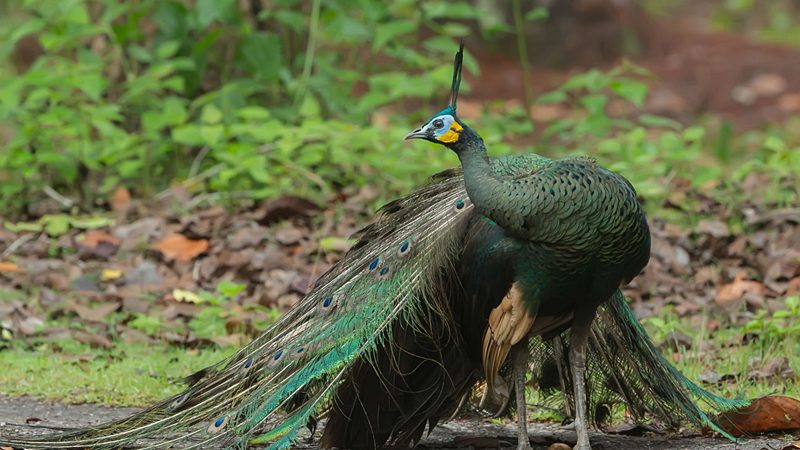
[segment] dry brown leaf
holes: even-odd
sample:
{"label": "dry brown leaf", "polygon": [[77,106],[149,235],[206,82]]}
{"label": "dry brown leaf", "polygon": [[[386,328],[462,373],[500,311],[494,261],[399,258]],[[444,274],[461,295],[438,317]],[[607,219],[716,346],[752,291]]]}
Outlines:
{"label": "dry brown leaf", "polygon": [[82,246],[91,248],[95,248],[102,242],[108,242],[117,245],[121,244],[121,239],[110,235],[102,231],[98,230],[90,230],[85,233],[84,238],[76,242]]}
{"label": "dry brown leaf", "polygon": [[800,441],[798,441],[793,443],[792,443],[787,446],[781,448],[780,450],[800,450]]}
{"label": "dry brown leaf", "polygon": [[109,302],[93,308],[89,308],[79,304],[72,304],[67,309],[75,312],[81,319],[92,322],[103,322],[108,315],[120,308],[121,302],[116,302]]}
{"label": "dry brown leaf", "polygon": [[714,237],[726,237],[730,235],[730,231],[728,225],[723,222],[719,220],[700,220],[697,226],[697,230],[702,233],[707,233]]}
{"label": "dry brown leaf", "polygon": [[154,247],[162,253],[166,259],[181,262],[188,262],[209,249],[209,242],[205,239],[195,240],[191,240],[180,234],[173,234],[166,237],[160,241],[154,244]]}
{"label": "dry brown leaf", "polygon": [[24,272],[24,269],[22,269],[17,265],[13,263],[0,261],[0,273],[5,273]]}
{"label": "dry brown leaf", "polygon": [[758,282],[750,280],[746,280],[747,274],[743,272],[737,274],[732,283],[722,286],[716,298],[716,303],[725,303],[739,299],[748,294],[752,294],[760,296],[765,294],[767,290],[765,286]]}
{"label": "dry brown leaf", "polygon": [[795,277],[797,278],[792,279],[789,283],[786,293],[787,296],[796,295],[800,294],[800,277]]}
{"label": "dry brown leaf", "polygon": [[79,256],[89,255],[96,256],[102,259],[107,259],[118,251],[120,247],[121,240],[102,231],[96,230],[89,230],[82,240],[76,242]]}
{"label": "dry brown leaf", "polygon": [[749,406],[737,412],[727,412],[714,417],[712,421],[735,437],[752,434],[795,430],[800,428],[800,401],[790,397],[774,395],[753,400]]}
{"label": "dry brown leaf", "polygon": [[256,212],[257,222],[262,225],[266,225],[275,222],[303,216],[310,217],[316,215],[319,211],[319,206],[309,200],[302,197],[291,195],[284,195],[276,199],[268,202]]}
{"label": "dry brown leaf", "polygon": [[79,331],[73,331],[72,335],[74,339],[80,342],[88,345],[93,348],[101,347],[108,348],[112,348],[113,346],[112,342],[106,337],[102,335],[96,334],[91,334]]}
{"label": "dry brown leaf", "polygon": [[110,204],[113,210],[118,211],[125,209],[129,204],[131,199],[131,195],[128,189],[124,187],[120,187],[113,193],[110,199]]}

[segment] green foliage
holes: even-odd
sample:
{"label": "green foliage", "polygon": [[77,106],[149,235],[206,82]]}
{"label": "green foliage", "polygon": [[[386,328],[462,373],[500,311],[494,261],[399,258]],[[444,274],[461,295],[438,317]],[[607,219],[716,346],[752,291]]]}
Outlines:
{"label": "green foliage", "polygon": [[[306,195],[328,192],[332,185],[360,184],[398,163],[403,126],[396,133],[370,124],[376,108],[389,103],[414,99],[438,103],[447,96],[454,38],[467,34],[464,26],[447,21],[455,9],[469,18],[472,10],[466,3],[456,8],[445,2],[426,2],[418,9],[415,1],[397,0],[387,3],[364,0],[347,3],[280,1],[261,11],[242,11],[233,0],[190,2],[144,0],[139,2],[30,0],[10,12],[21,20],[2,24],[0,60],[9,58],[16,41],[35,33],[45,53],[22,74],[8,64],[0,64],[0,117],[8,137],[0,157],[0,192],[7,201],[1,207],[7,212],[20,210],[47,186],[70,193],[81,192],[84,206],[91,206],[95,198],[123,185],[148,193],[168,186],[171,180],[197,176],[210,189],[258,199],[291,189]],[[421,181],[425,170],[408,179],[411,171],[403,167],[391,173],[392,181],[409,180],[403,188]],[[438,32],[417,46],[417,30],[425,24]],[[354,103],[352,91],[362,84],[372,87],[369,93]],[[469,58],[466,65],[473,71],[478,67]],[[378,62],[378,53],[389,57]]]}
{"label": "green foliage", "polygon": [[769,318],[767,310],[760,310],[746,325],[744,329],[744,333],[754,333],[759,335],[761,339],[772,340],[783,340],[790,336],[796,336],[800,330],[800,323],[797,319],[800,315],[800,297],[796,296],[790,296],[785,298],[786,309],[775,311]]}
{"label": "green foliage", "polygon": [[[784,299],[786,307],[769,314],[766,309],[758,311],[749,321],[743,324],[732,323],[729,313],[714,314],[710,311],[703,311],[700,316],[705,320],[699,324],[691,324],[675,312],[674,308],[669,307],[657,317],[650,317],[642,321],[654,342],[667,344],[673,332],[681,333],[691,338],[692,346],[687,350],[681,346],[672,358],[676,368],[690,379],[699,381],[703,372],[709,370],[721,375],[734,375],[735,382],[712,385],[704,384],[703,388],[720,395],[751,397],[759,396],[766,392],[774,391],[775,387],[768,378],[749,377],[752,370],[760,368],[773,358],[786,358],[790,368],[795,371],[800,370],[800,361],[794,357],[800,350],[800,341],[797,337],[800,329],[800,297],[790,295]],[[800,387],[798,381],[790,378],[781,382],[782,395],[797,397]],[[706,325],[713,318],[724,325],[710,333]]]}
{"label": "green foliage", "polygon": [[[402,136],[446,103],[451,74],[450,63],[457,39],[467,32],[458,20],[479,18],[483,14],[466,3],[410,0],[338,2],[282,0],[261,11],[240,10],[239,2],[202,0],[188,2],[146,0],[137,2],[29,0],[22,6],[6,6],[14,20],[0,21],[0,118],[3,127],[0,157],[0,213],[19,215],[51,189],[82,201],[77,205],[90,210],[99,198],[124,185],[143,197],[178,183],[194,191],[215,191],[214,199],[260,199],[290,192],[318,199],[342,186],[377,185],[385,200],[423,184],[427,176],[458,163],[454,155],[439,147],[402,143]],[[632,114],[644,104],[652,75],[628,62],[606,73],[596,69],[574,76],[558,89],[539,97],[537,104],[564,103],[570,111],[537,134],[525,108],[488,103],[481,118],[469,121],[485,137],[493,155],[536,151],[545,155],[586,154],[598,156],[604,165],[627,176],[644,197],[658,201],[668,196],[671,186],[663,179],[685,178],[696,187],[732,172],[731,182],[740,182],[754,170],[778,174],[773,191],[783,204],[798,200],[797,190],[778,189],[781,178],[796,176],[800,162],[793,130],[767,130],[738,138],[729,123],[718,130],[700,125],[687,127],[666,118]],[[30,34],[36,35],[45,53],[23,74],[8,63],[14,43]],[[549,11],[535,8],[523,20],[545,20]],[[469,54],[464,63],[473,74],[479,69]],[[420,39],[422,26],[435,30],[431,37]],[[408,104],[422,105],[422,112],[410,114]]]}

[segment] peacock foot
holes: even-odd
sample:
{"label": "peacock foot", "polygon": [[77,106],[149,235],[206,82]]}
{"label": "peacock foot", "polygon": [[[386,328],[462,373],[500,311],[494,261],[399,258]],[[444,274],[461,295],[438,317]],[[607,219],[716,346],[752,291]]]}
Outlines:
{"label": "peacock foot", "polygon": [[579,440],[575,447],[573,447],[573,450],[592,450],[590,443],[588,441],[582,442]]}
{"label": "peacock foot", "polygon": [[528,438],[526,436],[526,439],[522,440],[519,441],[517,448],[517,450],[532,450],[532,447]]}

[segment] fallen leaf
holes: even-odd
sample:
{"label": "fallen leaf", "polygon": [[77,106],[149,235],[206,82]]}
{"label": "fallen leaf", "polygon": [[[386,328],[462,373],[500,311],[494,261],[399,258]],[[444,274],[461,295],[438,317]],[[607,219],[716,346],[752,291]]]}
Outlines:
{"label": "fallen leaf", "polygon": [[10,231],[16,233],[23,231],[35,232],[39,232],[43,230],[43,225],[38,222],[21,222],[13,223],[8,221],[4,221],[4,227]]}
{"label": "fallen leaf", "polygon": [[249,339],[244,335],[240,333],[225,336],[221,336],[213,338],[213,342],[222,347],[232,346],[235,347],[240,347],[247,343]]}
{"label": "fallen leaf", "polygon": [[113,210],[119,211],[127,207],[131,199],[131,195],[129,190],[124,187],[119,187],[112,195],[110,200],[110,204]]}
{"label": "fallen leaf", "polygon": [[101,290],[92,280],[85,276],[81,276],[74,280],[72,287],[73,291],[82,291],[99,293]]}
{"label": "fallen leaf", "polygon": [[180,234],[173,234],[166,237],[160,241],[154,244],[154,247],[162,253],[166,259],[181,262],[187,262],[199,255],[208,250],[209,244],[206,239],[195,240],[191,240]]}
{"label": "fallen leaf", "polygon": [[800,441],[798,441],[781,448],[780,450],[800,450]]}
{"label": "fallen leaf", "polygon": [[109,281],[119,279],[122,275],[122,270],[104,269],[101,273],[101,279],[104,281]]}
{"label": "fallen leaf", "polygon": [[55,215],[46,215],[41,217],[40,221],[44,226],[46,232],[51,236],[59,236],[69,231],[71,222],[70,217],[64,214],[59,214]]}
{"label": "fallen leaf", "polygon": [[714,237],[726,237],[730,235],[730,231],[728,225],[721,221],[717,220],[700,220],[697,225],[697,229],[699,232],[709,234]]}
{"label": "fallen leaf", "polygon": [[752,434],[795,430],[800,428],[800,401],[784,396],[772,395],[753,400],[750,405],[736,412],[728,412],[715,416],[710,420],[735,437]]}
{"label": "fallen leaf", "polygon": [[163,277],[158,272],[157,267],[152,261],[144,261],[131,271],[126,274],[126,285],[131,286],[160,286],[163,281]]}
{"label": "fallen leaf", "polygon": [[248,247],[257,247],[266,237],[266,229],[257,225],[256,227],[243,227],[236,231],[228,240],[228,248],[234,250],[239,250]]}
{"label": "fallen leaf", "polygon": [[737,274],[733,282],[721,287],[715,301],[718,303],[725,303],[740,299],[747,294],[763,295],[767,290],[765,286],[758,282],[749,280],[746,280],[747,274],[742,272]]}
{"label": "fallen leaf", "polygon": [[774,357],[762,368],[749,371],[746,377],[751,380],[765,380],[769,382],[775,382],[795,377],[794,376],[794,371],[789,366],[788,358],[782,357]]}
{"label": "fallen leaf", "polygon": [[78,255],[82,257],[89,256],[96,256],[101,259],[107,259],[118,251],[120,247],[121,240],[104,232],[97,230],[90,230],[84,234],[83,239],[76,241]]}
{"label": "fallen leaf", "polygon": [[79,304],[72,304],[66,309],[69,311],[74,311],[82,319],[91,322],[103,322],[108,315],[116,311],[120,307],[121,303],[119,302],[109,302],[93,308],[89,308]]}
{"label": "fallen leaf", "polygon": [[8,262],[4,262],[0,261],[0,273],[11,273],[16,272],[22,270],[16,264]]}
{"label": "fallen leaf", "polygon": [[607,428],[603,428],[603,432],[610,434],[616,434],[630,436],[642,436],[646,433],[665,434],[664,430],[649,424],[641,423],[636,423],[624,422]]}
{"label": "fallen leaf", "polygon": [[70,222],[73,227],[81,229],[94,229],[106,227],[114,225],[115,221],[109,217],[99,216],[89,216],[85,217],[76,217],[70,218]]}
{"label": "fallen leaf", "polygon": [[285,195],[268,202],[256,213],[258,224],[265,225],[282,220],[285,220],[297,217],[310,217],[315,215],[319,210],[319,206],[312,202],[302,197],[291,195]]}
{"label": "fallen leaf", "polygon": [[112,342],[104,336],[97,334],[91,334],[79,331],[73,331],[72,335],[74,339],[80,342],[88,345],[93,348],[101,347],[108,348],[112,348],[113,346]]}
{"label": "fallen leaf", "polygon": [[175,288],[172,293],[175,300],[179,302],[186,302],[190,303],[199,304],[203,302],[202,298],[196,294],[190,291]]}
{"label": "fallen leaf", "polygon": [[789,282],[786,293],[787,296],[796,295],[800,294],[800,277],[796,277]]}

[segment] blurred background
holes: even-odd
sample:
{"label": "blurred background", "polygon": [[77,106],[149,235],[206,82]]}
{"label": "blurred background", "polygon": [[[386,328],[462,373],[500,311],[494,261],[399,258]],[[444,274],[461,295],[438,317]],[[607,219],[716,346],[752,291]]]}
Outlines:
{"label": "blurred background", "polygon": [[[632,181],[649,213],[654,238],[652,262],[626,293],[664,351],[691,377],[723,392],[794,389],[800,305],[800,149],[800,3],[792,0],[485,0],[459,1],[377,0],[5,0],[0,3],[0,255],[0,358],[31,369],[0,373],[0,392],[124,404],[144,404],[172,391],[166,380],[185,375],[242,345],[297,301],[353,242],[346,237],[370,221],[378,206],[425,184],[432,174],[458,164],[455,154],[439,146],[401,139],[447,105],[454,55],[462,38],[466,44],[465,83],[458,105],[459,116],[485,138],[491,155],[534,152],[547,156],[590,155]],[[46,357],[55,353],[70,363],[44,384],[58,363]],[[131,378],[131,360],[142,353],[143,375]]]}

